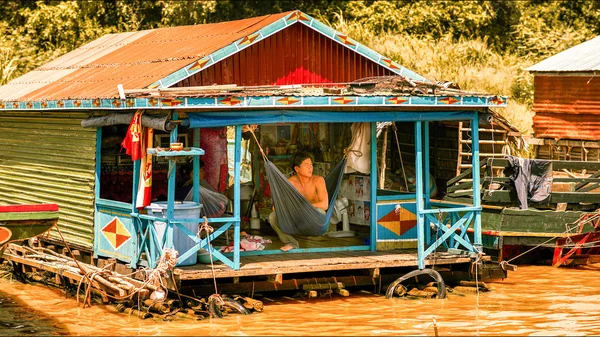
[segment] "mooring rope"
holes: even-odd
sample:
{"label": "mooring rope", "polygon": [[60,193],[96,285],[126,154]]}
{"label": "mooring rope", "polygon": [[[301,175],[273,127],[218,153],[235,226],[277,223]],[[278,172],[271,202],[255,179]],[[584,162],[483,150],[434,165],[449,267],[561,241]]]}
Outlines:
{"label": "mooring rope", "polygon": [[[199,224],[197,235],[200,239],[202,231],[206,232],[207,245],[211,267],[212,274],[215,291],[215,294],[211,295],[211,297],[215,296],[220,298],[220,296],[218,293],[218,289],[216,280],[216,276],[213,259],[212,253],[212,249],[210,241],[210,235],[214,232],[214,228],[210,226],[208,218],[205,216],[203,216],[204,222],[201,224]],[[216,303],[222,305],[222,300]],[[253,134],[252,130],[249,131]]]}
{"label": "mooring rope", "polygon": [[[591,215],[589,214],[582,214],[576,221],[569,223],[565,224],[567,229],[563,232],[558,234],[543,242],[520,254],[506,261],[501,261],[500,264],[503,269],[505,268],[505,265],[539,247],[544,245],[553,240],[560,237],[564,234],[572,234],[571,232],[574,228],[568,225],[574,225],[582,227],[587,223],[597,219],[595,218],[600,218],[600,211],[596,214]],[[582,223],[579,222],[587,217],[587,219]],[[567,237],[570,238],[570,235]]]}

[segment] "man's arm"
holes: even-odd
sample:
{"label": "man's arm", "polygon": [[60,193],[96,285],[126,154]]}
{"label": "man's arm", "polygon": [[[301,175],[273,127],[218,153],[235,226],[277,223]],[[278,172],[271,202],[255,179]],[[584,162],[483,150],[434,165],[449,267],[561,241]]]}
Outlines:
{"label": "man's arm", "polygon": [[328,195],[324,178],[320,176],[314,176],[314,182],[317,192],[318,201],[311,204],[317,208],[321,208],[325,210],[327,210],[329,206]]}

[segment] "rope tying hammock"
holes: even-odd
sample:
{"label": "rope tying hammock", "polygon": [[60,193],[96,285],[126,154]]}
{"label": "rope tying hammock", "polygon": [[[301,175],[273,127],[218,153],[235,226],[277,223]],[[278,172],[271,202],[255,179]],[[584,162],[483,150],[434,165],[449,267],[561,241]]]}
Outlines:
{"label": "rope tying hammock", "polygon": [[326,187],[330,206],[325,214],[322,213],[316,208],[300,193],[268,158],[265,154],[256,137],[252,128],[248,128],[255,140],[265,161],[264,166],[271,189],[275,210],[278,220],[279,226],[283,232],[292,235],[320,236],[326,232],[329,226],[329,222],[334,210],[334,206],[345,169],[346,163],[346,156],[337,164],[325,178]]}

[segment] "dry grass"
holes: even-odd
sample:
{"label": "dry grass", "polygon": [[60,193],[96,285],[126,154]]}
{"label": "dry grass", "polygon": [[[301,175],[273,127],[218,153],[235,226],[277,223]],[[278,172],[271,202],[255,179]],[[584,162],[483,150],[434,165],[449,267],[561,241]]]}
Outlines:
{"label": "dry grass", "polygon": [[429,79],[436,81],[451,81],[457,83],[461,89],[491,94],[506,95],[510,97],[508,105],[505,109],[498,109],[512,124],[524,133],[532,132],[532,113],[530,107],[533,97],[533,85],[531,75],[522,70],[532,64],[512,55],[501,55],[491,50],[485,40],[479,39],[467,40],[461,39],[457,41],[448,36],[438,40],[428,38],[386,33],[377,35],[356,23],[346,21],[339,15],[338,21],[329,24],[333,27],[384,55],[393,59],[405,67],[414,71]]}

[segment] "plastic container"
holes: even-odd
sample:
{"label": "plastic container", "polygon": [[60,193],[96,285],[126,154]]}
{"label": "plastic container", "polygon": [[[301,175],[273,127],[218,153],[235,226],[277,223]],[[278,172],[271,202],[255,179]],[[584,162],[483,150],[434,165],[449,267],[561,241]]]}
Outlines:
{"label": "plastic container", "polygon": [[[174,218],[178,219],[189,218],[200,218],[200,212],[201,206],[195,202],[185,201],[182,202],[178,201],[174,203]],[[173,243],[174,249],[178,251],[180,256],[186,252],[195,245],[195,242],[191,239],[176,226],[174,224],[173,237]],[[146,208],[149,215],[159,217],[167,217],[167,202],[155,202],[146,207]],[[166,222],[154,221],[154,225],[157,233],[158,238],[162,243],[166,227]],[[192,265],[197,263],[197,254],[192,254],[191,256],[176,265],[180,266]],[[198,222],[193,222],[189,223],[183,223],[184,227],[193,233],[198,232]]]}

